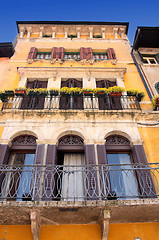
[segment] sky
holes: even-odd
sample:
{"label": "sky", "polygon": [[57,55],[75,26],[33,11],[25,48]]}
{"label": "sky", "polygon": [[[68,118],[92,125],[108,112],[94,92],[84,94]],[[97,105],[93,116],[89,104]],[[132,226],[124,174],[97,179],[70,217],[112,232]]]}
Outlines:
{"label": "sky", "polygon": [[120,0],[79,0],[81,1],[73,0],[26,0],[28,1],[22,0],[0,0],[0,42],[13,42],[17,34],[16,21],[95,21],[118,22],[129,22],[128,38],[133,45],[133,41],[137,27],[138,26],[149,26],[154,27],[159,26],[159,0],[153,0],[149,1],[145,0],[136,0],[132,1]]}

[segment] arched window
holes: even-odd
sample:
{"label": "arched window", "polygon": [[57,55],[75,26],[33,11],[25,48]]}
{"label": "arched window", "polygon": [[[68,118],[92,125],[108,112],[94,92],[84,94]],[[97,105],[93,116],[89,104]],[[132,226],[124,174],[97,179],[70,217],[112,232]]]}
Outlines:
{"label": "arched window", "polygon": [[156,90],[159,95],[159,83],[158,81],[155,85]]}
{"label": "arched window", "polygon": [[135,198],[156,197],[156,193],[150,172],[150,168],[148,165],[146,157],[144,150],[143,145],[135,145],[134,144],[132,148],[128,139],[120,135],[110,135],[106,140],[105,145],[97,145],[98,160],[99,166],[100,164],[99,171],[101,191],[102,198],[106,199],[129,198]]}
{"label": "arched window", "polygon": [[35,161],[36,142],[36,138],[34,136],[26,135],[21,135],[23,136],[19,136],[12,140],[12,143],[10,148],[8,148],[8,152],[5,157],[3,163],[7,164],[8,168],[7,166],[8,171],[7,171],[2,175],[1,176],[1,194],[3,198],[8,199],[14,199],[19,201],[22,200],[31,200],[32,190],[31,190],[33,182],[31,182],[32,176],[32,167]]}

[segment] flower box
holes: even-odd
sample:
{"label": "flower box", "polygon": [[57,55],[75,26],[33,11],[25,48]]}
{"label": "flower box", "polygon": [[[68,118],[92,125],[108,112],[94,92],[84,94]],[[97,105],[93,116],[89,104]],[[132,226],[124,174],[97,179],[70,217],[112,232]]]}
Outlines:
{"label": "flower box", "polygon": [[13,97],[14,95],[14,91],[12,90],[5,90],[4,95],[9,97]]}
{"label": "flower box", "polygon": [[93,94],[93,92],[85,91],[83,92],[85,96],[92,96]]}
{"label": "flower box", "polygon": [[26,94],[26,90],[15,90],[15,95],[20,96],[24,96],[22,95]]}
{"label": "flower box", "polygon": [[113,96],[122,96],[122,92],[111,92],[110,95]]}
{"label": "flower box", "polygon": [[159,107],[159,98],[157,98],[156,101],[156,106]]}
{"label": "flower box", "polygon": [[52,96],[58,96],[59,92],[57,91],[49,91],[51,97]]}

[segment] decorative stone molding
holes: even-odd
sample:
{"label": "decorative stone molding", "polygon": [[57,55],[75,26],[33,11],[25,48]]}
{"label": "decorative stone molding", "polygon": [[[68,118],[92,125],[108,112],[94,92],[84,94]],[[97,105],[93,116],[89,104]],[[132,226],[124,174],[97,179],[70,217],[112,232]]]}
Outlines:
{"label": "decorative stone molding", "polygon": [[122,39],[126,38],[125,37],[125,28],[119,28],[119,32],[121,36]]}
{"label": "decorative stone molding", "polygon": [[32,27],[27,27],[27,38],[30,38]]}
{"label": "decorative stone molding", "polygon": [[77,27],[76,30],[77,34],[77,38],[80,38],[81,28],[82,27]]}
{"label": "decorative stone molding", "polygon": [[34,210],[32,210],[30,214],[31,225],[31,229],[33,237],[34,240],[39,240],[40,228],[40,217],[38,212]]}
{"label": "decorative stone molding", "polygon": [[106,145],[125,145],[123,146],[127,145],[130,145],[130,141],[124,137],[119,135],[111,135],[113,136],[109,136],[106,140]]}
{"label": "decorative stone molding", "polygon": [[78,136],[74,135],[68,135],[66,136],[65,136],[60,139],[59,140],[59,146],[64,145],[82,145],[83,147],[84,143],[83,139]]}
{"label": "decorative stone molding", "polygon": [[19,30],[20,34],[19,37],[22,38],[23,38],[25,27],[20,27]]}
{"label": "decorative stone molding", "polygon": [[67,39],[68,35],[69,28],[64,28],[65,39],[66,37]]}

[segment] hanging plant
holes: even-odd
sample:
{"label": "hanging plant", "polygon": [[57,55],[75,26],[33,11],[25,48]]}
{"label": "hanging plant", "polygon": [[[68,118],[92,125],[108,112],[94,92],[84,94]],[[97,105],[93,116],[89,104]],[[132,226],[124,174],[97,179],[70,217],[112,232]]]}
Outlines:
{"label": "hanging plant", "polygon": [[72,41],[73,38],[77,38],[77,35],[71,35],[73,34],[69,35],[68,34],[68,38],[71,38]]}
{"label": "hanging plant", "polygon": [[151,101],[152,103],[153,109],[156,110],[156,108],[159,108],[159,94],[155,96],[154,96]]}
{"label": "hanging plant", "polygon": [[93,38],[102,38],[102,35],[94,35]]}

